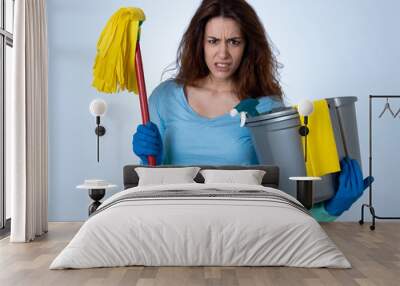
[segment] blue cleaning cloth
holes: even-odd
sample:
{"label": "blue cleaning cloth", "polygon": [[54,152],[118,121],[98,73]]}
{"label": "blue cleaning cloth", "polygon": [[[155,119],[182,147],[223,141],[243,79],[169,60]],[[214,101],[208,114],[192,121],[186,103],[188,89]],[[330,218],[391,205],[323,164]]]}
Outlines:
{"label": "blue cleaning cloth", "polygon": [[163,145],[160,133],[157,126],[153,122],[149,122],[145,125],[142,124],[138,125],[136,133],[132,136],[132,148],[134,153],[142,160],[143,164],[148,165],[148,161],[147,156],[155,156],[157,165],[161,164],[162,162],[163,149]]}
{"label": "blue cleaning cloth", "polygon": [[341,215],[344,211],[348,210],[355,201],[362,195],[364,190],[370,186],[374,180],[373,176],[369,176],[363,180],[361,169],[357,161],[350,158],[346,157],[340,161],[341,168],[341,172],[339,176],[339,182],[337,191],[334,197],[325,203],[325,209],[329,214],[333,216],[337,216]]}
{"label": "blue cleaning cloth", "polygon": [[259,101],[257,99],[253,98],[246,98],[248,99],[241,100],[239,104],[234,107],[234,109],[236,109],[238,113],[244,112],[248,114],[252,117],[258,116],[259,114],[259,113],[256,108],[256,107],[259,103]]}

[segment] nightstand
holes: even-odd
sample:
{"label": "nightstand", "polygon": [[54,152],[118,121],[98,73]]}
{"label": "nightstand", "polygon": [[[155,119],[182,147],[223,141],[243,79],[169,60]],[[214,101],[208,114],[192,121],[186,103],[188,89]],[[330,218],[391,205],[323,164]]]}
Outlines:
{"label": "nightstand", "polygon": [[101,204],[100,200],[105,196],[106,189],[111,188],[117,187],[117,185],[110,184],[104,180],[85,180],[84,184],[83,184],[76,186],[76,188],[81,189],[87,189],[88,191],[89,197],[93,200],[92,204],[88,206],[88,212],[89,216],[94,212],[97,210],[97,209]]}
{"label": "nightstand", "polygon": [[289,177],[289,179],[297,182],[297,192],[296,196],[297,200],[303,204],[307,209],[311,209],[313,205],[313,181],[321,180],[321,177]]}

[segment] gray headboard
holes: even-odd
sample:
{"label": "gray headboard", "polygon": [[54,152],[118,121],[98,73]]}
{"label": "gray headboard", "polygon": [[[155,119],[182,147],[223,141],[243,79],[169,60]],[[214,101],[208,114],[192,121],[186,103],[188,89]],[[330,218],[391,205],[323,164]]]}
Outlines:
{"label": "gray headboard", "polygon": [[[277,166],[259,165],[244,166],[232,165],[217,166],[201,165],[196,165],[203,169],[212,169],[229,170],[250,169],[254,169],[265,170],[266,172],[263,178],[262,183],[263,186],[278,188],[279,184],[279,169]],[[136,167],[148,167],[141,165],[126,165],[123,170],[123,174],[124,188],[125,189],[137,186],[139,178],[135,170]],[[200,173],[194,178],[197,183],[204,183],[204,179]],[[167,167],[187,167],[185,166],[163,165],[152,167],[148,168]]]}

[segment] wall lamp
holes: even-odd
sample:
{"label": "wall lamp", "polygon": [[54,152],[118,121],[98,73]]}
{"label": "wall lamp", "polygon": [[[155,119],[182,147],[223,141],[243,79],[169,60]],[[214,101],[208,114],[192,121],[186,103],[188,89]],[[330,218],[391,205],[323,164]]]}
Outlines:
{"label": "wall lamp", "polygon": [[107,104],[104,100],[100,99],[96,99],[91,101],[89,109],[90,109],[91,114],[95,117],[96,117],[96,124],[95,133],[97,136],[97,162],[99,162],[99,137],[104,135],[106,131],[104,127],[100,125],[100,117],[105,115],[107,108]]}
{"label": "wall lamp", "polygon": [[309,132],[309,128],[307,127],[308,121],[308,116],[312,113],[314,109],[313,104],[311,101],[307,100],[303,100],[298,106],[298,111],[301,116],[304,116],[304,125],[299,128],[299,131],[300,135],[305,137],[305,155],[304,153],[305,158],[304,159],[306,163],[307,161],[307,136]]}

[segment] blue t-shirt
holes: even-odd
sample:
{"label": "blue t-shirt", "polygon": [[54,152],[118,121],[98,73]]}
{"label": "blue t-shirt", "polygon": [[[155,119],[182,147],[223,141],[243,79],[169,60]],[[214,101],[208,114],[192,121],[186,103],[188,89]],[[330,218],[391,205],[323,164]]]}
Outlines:
{"label": "blue t-shirt", "polygon": [[[188,102],[184,93],[183,86],[179,85],[173,80],[167,80],[159,85],[153,92],[149,99],[150,120],[158,126],[163,142],[164,151],[163,164],[186,165],[196,164],[225,165],[247,165],[258,164],[249,129],[240,126],[240,116],[231,117],[229,112],[220,116],[210,119],[202,116],[192,109]],[[260,113],[267,112],[276,107],[282,106],[282,102],[268,97],[260,97],[257,109]]]}

